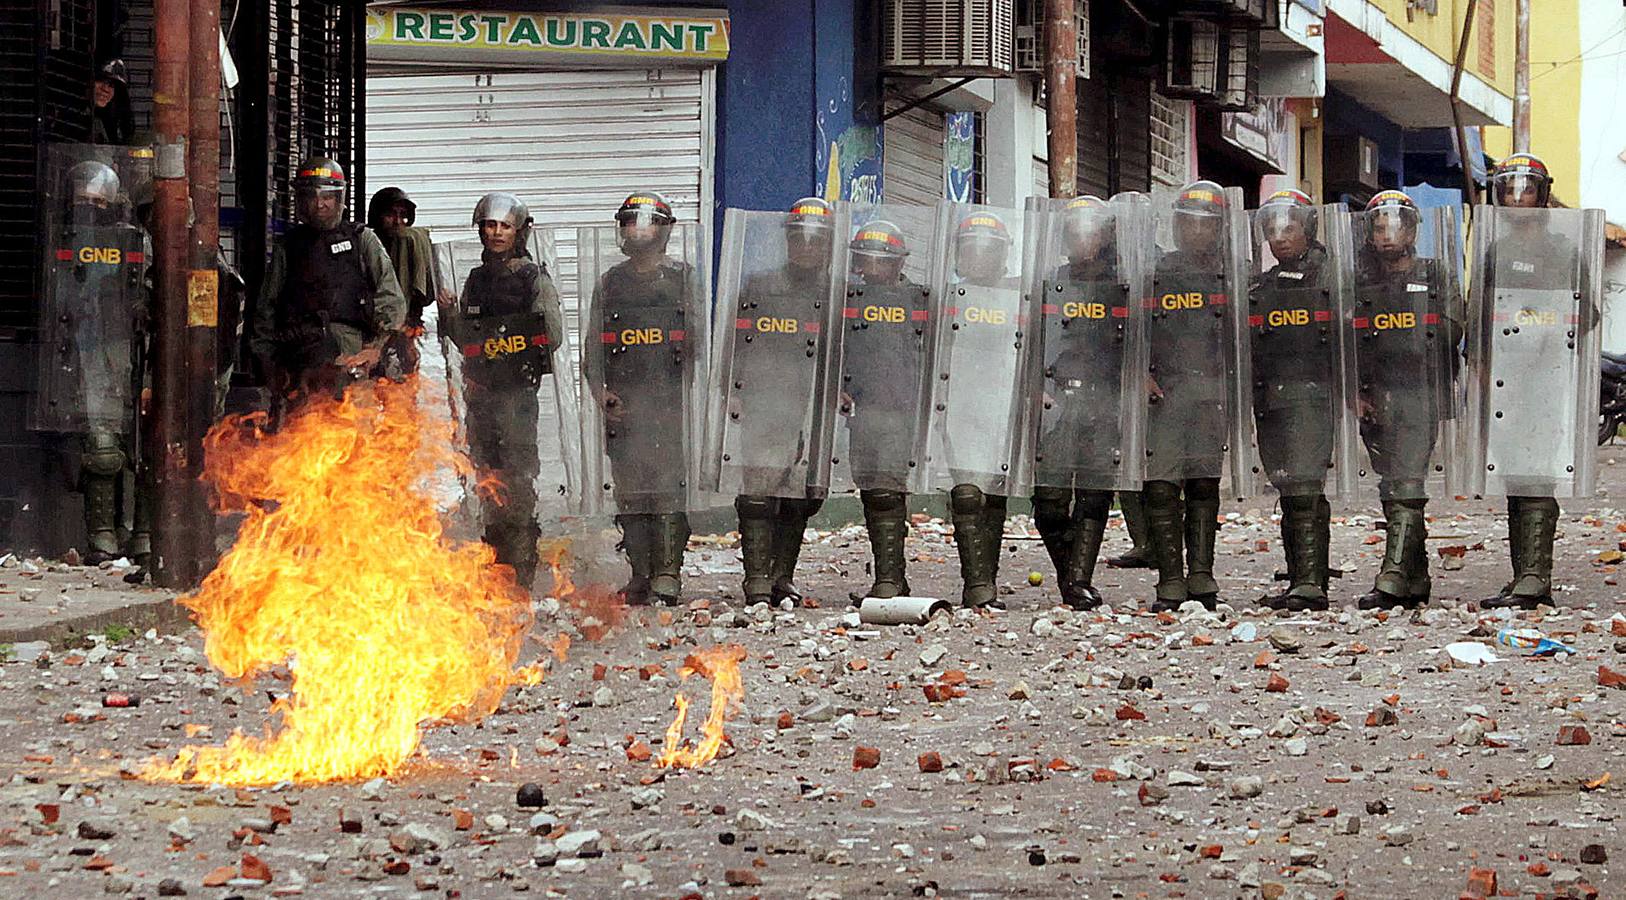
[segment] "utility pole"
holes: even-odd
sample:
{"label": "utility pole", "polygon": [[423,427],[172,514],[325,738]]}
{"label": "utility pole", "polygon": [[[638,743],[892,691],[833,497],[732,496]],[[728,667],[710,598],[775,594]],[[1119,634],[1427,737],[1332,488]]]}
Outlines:
{"label": "utility pole", "polygon": [[1513,151],[1521,153],[1530,153],[1531,127],[1530,61],[1530,0],[1515,0],[1516,8],[1515,69],[1514,73],[1515,87],[1513,118]]}
{"label": "utility pole", "polygon": [[1078,73],[1078,39],[1073,0],[1045,0],[1045,79],[1048,132],[1048,172],[1051,198],[1070,198],[1076,195],[1077,151],[1077,132],[1076,81]]}
{"label": "utility pole", "polygon": [[191,41],[189,0],[154,0],[155,46],[154,126],[156,131],[153,232],[157,281],[152,320],[154,348],[153,422],[149,461],[154,471],[157,492],[154,528],[153,578],[156,584],[178,588],[189,587],[194,579],[191,518],[187,500],[191,492],[188,425],[186,356],[187,290],[191,262],[188,234],[189,189],[187,180]]}
{"label": "utility pole", "polygon": [[1474,207],[1478,202],[1477,186],[1472,174],[1473,170],[1467,138],[1467,131],[1462,118],[1460,88],[1478,0],[1467,0],[1454,62],[1449,95],[1459,158],[1461,164],[1464,197],[1470,216]]}
{"label": "utility pole", "polygon": [[220,138],[220,0],[182,0],[190,3],[190,141],[188,145],[188,165],[193,214],[186,322],[187,455],[185,512],[191,536],[186,583],[195,585],[212,565],[214,533],[204,485],[202,438],[214,421],[217,374],[219,201]]}

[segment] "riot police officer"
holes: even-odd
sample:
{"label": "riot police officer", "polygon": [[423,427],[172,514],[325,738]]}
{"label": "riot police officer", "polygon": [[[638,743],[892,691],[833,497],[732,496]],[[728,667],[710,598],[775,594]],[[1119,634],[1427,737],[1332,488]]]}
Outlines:
{"label": "riot police officer", "polygon": [[1142,492],[1150,548],[1159,573],[1153,610],[1174,610],[1190,598],[1212,609],[1217,602],[1218,585],[1213,574],[1220,483],[1228,428],[1226,351],[1231,339],[1224,310],[1235,290],[1226,262],[1225,225],[1231,207],[1222,187],[1210,181],[1196,181],[1183,188],[1174,199],[1171,213],[1174,248],[1157,259],[1154,272],[1154,308],[1150,324],[1150,393],[1147,478]]}
{"label": "riot police officer", "polygon": [[1328,609],[1327,590],[1329,570],[1330,504],[1324,488],[1332,458],[1337,406],[1337,327],[1331,284],[1336,277],[1318,233],[1318,211],[1308,196],[1294,189],[1274,193],[1255,214],[1256,229],[1276,265],[1254,277],[1248,298],[1252,361],[1253,401],[1258,450],[1268,481],[1280,492],[1282,541],[1290,584],[1284,593],[1260,600],[1267,607],[1299,611]]}
{"label": "riot police officer", "polygon": [[256,311],[251,348],[277,394],[339,389],[355,377],[366,377],[379,363],[386,343],[404,327],[406,302],[387,253],[372,229],[343,220],[349,184],[343,169],[332,159],[315,157],[302,164],[294,181],[297,224],[276,240]]}
{"label": "riot police officer", "polygon": [[694,472],[690,464],[700,437],[694,426],[693,371],[698,353],[691,333],[703,319],[703,293],[696,265],[667,251],[676,219],[667,200],[653,190],[631,193],[616,212],[616,243],[625,259],[598,275],[593,291],[589,333],[583,344],[584,380],[597,410],[612,481],[614,507],[633,574],[621,592],[629,605],[676,604],[680,598],[683,555],[690,533],[687,511]]}
{"label": "riot police officer", "polygon": [[[1576,331],[1592,327],[1596,299],[1570,287],[1578,272],[1577,248],[1568,236],[1549,229],[1549,216],[1532,213],[1499,218],[1500,231],[1480,262],[1481,289],[1488,295],[1499,291],[1510,293],[1523,289],[1550,290],[1556,286],[1566,287],[1581,304],[1581,315],[1573,317]],[[1480,602],[1484,608],[1509,607],[1529,609],[1552,603],[1551,580],[1554,541],[1560,509],[1550,481],[1504,473],[1502,479],[1507,483],[1508,541],[1513,578],[1493,597]],[[1490,200],[1499,209],[1546,209],[1550,203],[1552,179],[1544,162],[1533,154],[1518,153],[1501,160],[1491,173]],[[1520,330],[1536,333],[1544,325],[1538,320],[1525,323]],[[1558,427],[1576,431],[1569,423],[1559,422]],[[1594,365],[1594,360],[1582,358],[1581,365]],[[1555,345],[1548,351],[1554,355],[1563,351]],[[1558,390],[1567,390],[1572,385],[1558,385]],[[1582,433],[1589,431],[1582,422]],[[1582,452],[1593,452],[1583,445]]]}
{"label": "riot police officer", "polygon": [[1021,342],[1019,338],[1020,284],[1006,273],[1013,240],[1001,215],[983,208],[962,216],[954,230],[951,284],[942,299],[955,307],[940,333],[948,338],[938,349],[939,365],[951,375],[935,406],[945,407],[934,428],[944,472],[950,481],[949,504],[962,578],[962,605],[972,608],[1004,608],[997,591],[997,578],[1009,492],[1010,447],[1021,418],[1016,409],[1022,367]]}
{"label": "riot police officer", "polygon": [[1421,212],[1403,191],[1385,190],[1373,197],[1366,207],[1356,264],[1355,301],[1358,382],[1357,409],[1361,439],[1379,482],[1380,499],[1387,524],[1386,548],[1372,591],[1357,600],[1362,609],[1425,605],[1432,591],[1426,552],[1426,510],[1431,461],[1440,444],[1440,424],[1452,417],[1458,366],[1456,348],[1463,334],[1461,302],[1445,262],[1420,255],[1417,246]]}
{"label": "riot police officer", "polygon": [[[41,355],[46,369],[40,392],[46,406],[41,424],[83,434],[79,468],[87,542],[86,563],[94,565],[127,552],[142,564],[151,549],[146,520],[146,499],[134,481],[137,365],[134,360],[146,299],[142,277],[144,234],[128,221],[120,179],[112,167],[92,158],[74,164],[64,175],[66,210],[52,209],[49,240],[55,250],[47,290],[49,349]],[[133,533],[123,535],[121,525],[133,518]]]}
{"label": "riot police officer", "polygon": [[462,349],[466,427],[472,463],[501,483],[500,496],[483,502],[484,541],[494,549],[497,561],[513,567],[519,584],[529,590],[537,568],[540,531],[535,512],[537,503],[539,386],[543,377],[555,374],[554,355],[564,336],[559,297],[544,263],[533,259],[530,252],[532,219],[525,204],[512,194],[497,192],[483,196],[472,213],[482,244],[481,264],[469,273],[455,310],[446,310],[447,336]]}
{"label": "riot police officer", "polygon": [[860,495],[872,556],[873,583],[866,591],[849,594],[854,603],[868,597],[887,598],[910,594],[906,572],[905,539],[909,530],[907,503],[923,383],[924,330],[929,317],[928,289],[910,280],[903,270],[910,251],[904,230],[889,220],[877,219],[857,227],[849,244],[852,274],[845,313],[848,327],[843,358],[841,410],[849,434],[848,463]]}
{"label": "riot police officer", "polygon": [[1113,494],[1110,488],[1123,447],[1122,382],[1128,340],[1129,302],[1119,268],[1114,217],[1106,201],[1094,196],[1081,196],[1066,203],[1061,211],[1066,263],[1047,275],[1041,289],[1041,339],[1044,345],[1043,396],[1033,493],[1034,520],[1055,569],[1063,602],[1076,609],[1092,609],[1104,601],[1092,582]]}
{"label": "riot police officer", "polygon": [[[830,302],[835,221],[835,207],[819,197],[798,199],[782,223],[786,264],[775,271],[752,271],[738,290],[738,322],[775,322],[769,329],[744,334],[733,341],[725,395],[750,404],[751,410],[729,409],[730,420],[741,423],[739,458],[745,469],[740,473],[745,491],[735,497],[744,574],[742,590],[747,603],[790,601],[800,604],[802,596],[793,579],[807,522],[822,506],[827,489],[810,486],[805,465],[810,455],[829,456],[824,448],[807,446],[816,437],[808,428],[819,420],[818,371],[825,362],[820,329]],[[783,328],[785,322],[798,323],[794,333]]]}

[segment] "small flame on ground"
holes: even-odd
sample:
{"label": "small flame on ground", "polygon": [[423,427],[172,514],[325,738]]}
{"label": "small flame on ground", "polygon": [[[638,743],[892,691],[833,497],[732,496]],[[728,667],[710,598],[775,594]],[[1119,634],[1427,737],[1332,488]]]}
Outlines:
{"label": "small flame on ground", "polygon": [[554,580],[553,595],[563,606],[577,613],[577,626],[583,637],[594,642],[600,641],[625,620],[626,604],[618,593],[605,586],[591,584],[579,589],[573,580],[568,541],[562,540],[542,548]]}
{"label": "small flame on ground", "polygon": [[221,511],[245,515],[235,544],[197,592],[182,599],[204,631],[208,658],[229,679],[251,679],[286,664],[292,675],[291,691],[270,706],[282,723],[258,737],[234,732],[223,746],[186,747],[174,761],[152,763],[143,778],[241,785],[359,779],[395,774],[418,748],[423,728],[438,720],[473,721],[492,712],[510,683],[540,680],[540,668],[512,671],[531,619],[529,597],[485,544],[457,542],[445,536],[434,503],[420,488],[435,471],[470,472],[469,462],[452,448],[450,424],[433,420],[413,403],[416,384],[357,387],[342,400],[311,399],[275,433],[264,432],[265,416],[228,417],[205,437],[206,474],[218,494]]}
{"label": "small flame on ground", "polygon": [[692,674],[699,674],[712,682],[710,709],[698,745],[687,745],[683,739],[683,730],[689,705],[688,699],[681,693],[675,695],[676,714],[666,733],[662,752],[655,762],[659,768],[694,768],[705,765],[717,756],[727,738],[724,728],[725,721],[734,715],[744,700],[744,692],[738,664],[748,655],[743,645],[731,644],[704,649],[688,656],[679,671],[680,681]]}

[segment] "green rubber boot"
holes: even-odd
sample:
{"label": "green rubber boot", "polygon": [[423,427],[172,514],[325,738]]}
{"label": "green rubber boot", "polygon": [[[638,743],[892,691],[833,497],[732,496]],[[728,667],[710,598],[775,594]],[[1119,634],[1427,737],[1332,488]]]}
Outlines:
{"label": "green rubber boot", "polygon": [[880,490],[861,491],[866,527],[872,553],[873,583],[865,593],[851,592],[848,597],[855,603],[860,603],[865,597],[886,598],[909,595],[910,589],[906,576],[905,540],[909,529],[907,514],[907,495],[901,492]]}
{"label": "green rubber boot", "polygon": [[1183,521],[1185,509],[1179,494],[1179,487],[1171,482],[1149,482],[1141,495],[1145,512],[1149,555],[1159,573],[1154,602],[1151,607],[1154,612],[1173,611],[1190,598],[1185,575],[1185,562],[1183,548],[1185,529]]}

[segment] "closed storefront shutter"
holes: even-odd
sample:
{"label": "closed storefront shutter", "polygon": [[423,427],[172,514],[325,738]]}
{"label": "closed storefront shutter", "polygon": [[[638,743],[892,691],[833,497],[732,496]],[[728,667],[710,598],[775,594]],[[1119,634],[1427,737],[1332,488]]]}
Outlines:
{"label": "closed storefront shutter", "polygon": [[883,131],[883,196],[888,204],[933,205],[944,196],[944,154],[945,120],[941,110],[918,107],[886,120]]}

